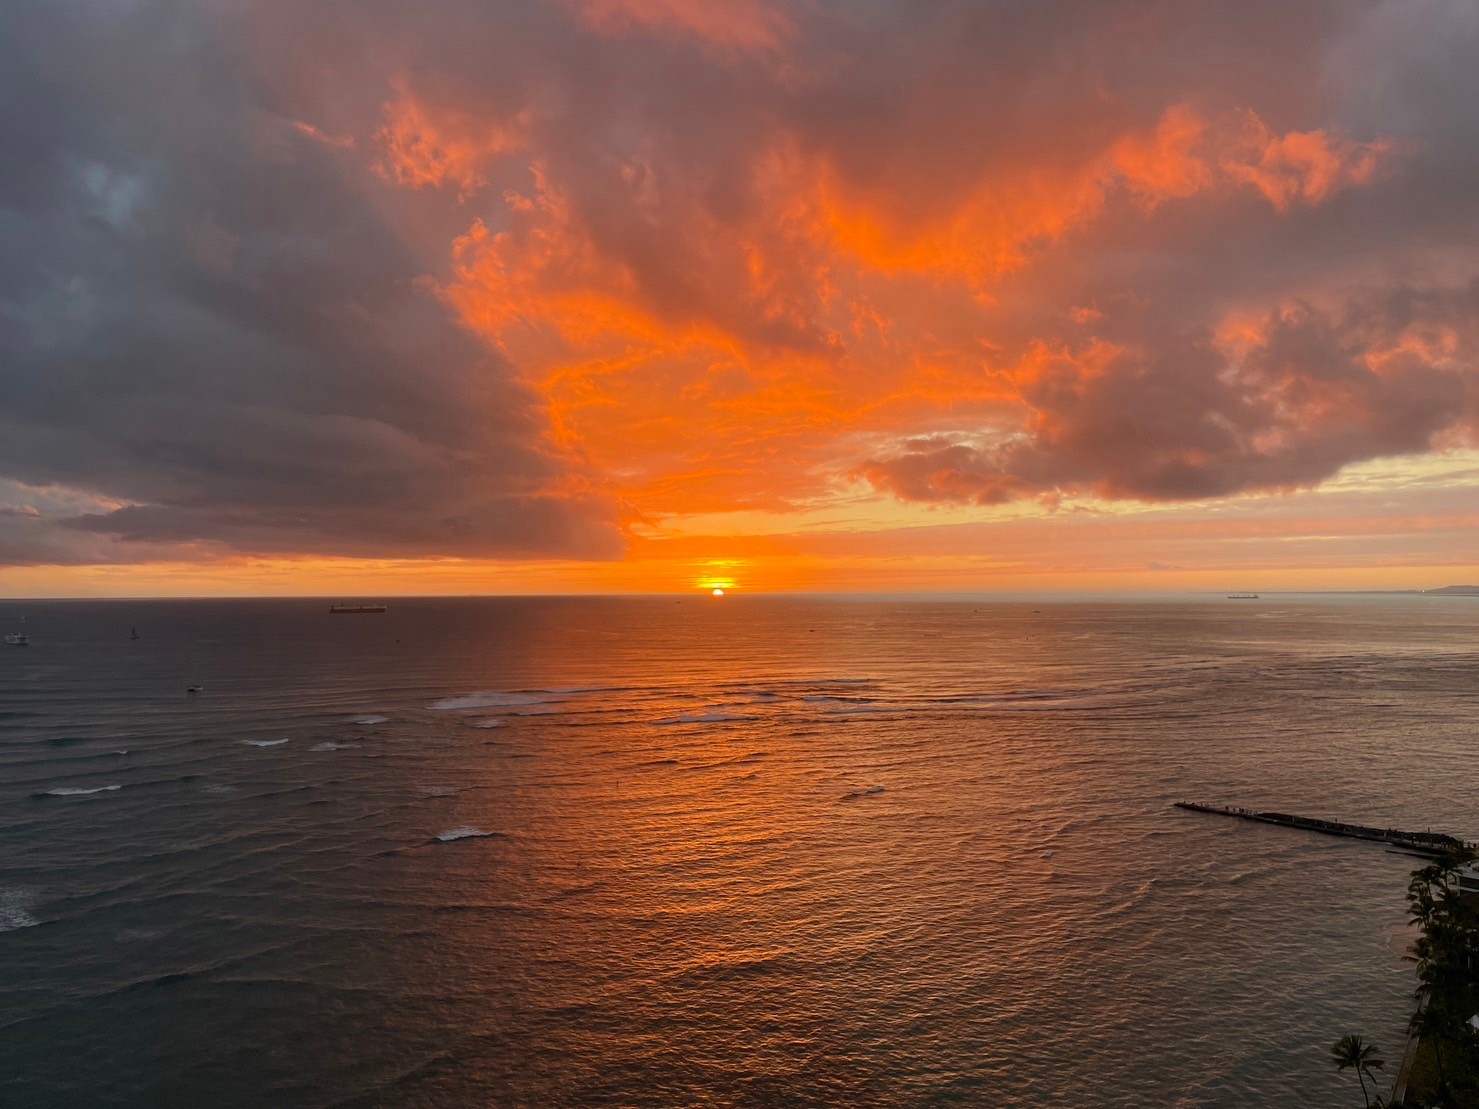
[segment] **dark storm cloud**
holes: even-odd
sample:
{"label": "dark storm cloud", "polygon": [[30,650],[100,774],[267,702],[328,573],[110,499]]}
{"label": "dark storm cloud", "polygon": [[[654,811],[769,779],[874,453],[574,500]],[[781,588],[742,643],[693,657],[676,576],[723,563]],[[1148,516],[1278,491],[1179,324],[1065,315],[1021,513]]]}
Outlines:
{"label": "dark storm cloud", "polygon": [[340,555],[609,556],[619,550],[611,505],[589,490],[578,461],[551,446],[543,408],[489,349],[464,331],[417,278],[426,271],[385,198],[284,113],[223,33],[230,24],[203,5],[9,4],[0,36],[0,93],[6,138],[0,150],[0,475],[34,488],[63,487],[95,496],[95,510],[30,517],[9,558],[47,549],[60,562],[69,543],[86,559],[101,555],[88,533],[133,541],[105,557],[124,558],[202,541],[245,552]]}

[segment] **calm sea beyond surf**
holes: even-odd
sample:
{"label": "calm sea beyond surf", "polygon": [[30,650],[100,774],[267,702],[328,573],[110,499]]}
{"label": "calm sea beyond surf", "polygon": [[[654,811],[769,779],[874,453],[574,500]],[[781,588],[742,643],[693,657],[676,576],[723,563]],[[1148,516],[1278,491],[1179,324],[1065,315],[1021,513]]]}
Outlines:
{"label": "calm sea beyond surf", "polygon": [[1378,846],[1173,809],[1181,798],[1479,837],[1472,771],[1479,678],[1479,598],[1421,596],[1067,600],[782,599],[690,598],[392,599],[385,615],[329,615],[328,600],[2,603],[0,627],[25,617],[32,644],[0,653],[0,1103],[8,1106],[963,1105],[1018,1106],[1352,1106],[1360,1091],[1326,1057],[1341,1034],[1360,1032],[1396,1066],[1413,988],[1403,894],[1416,860]]}

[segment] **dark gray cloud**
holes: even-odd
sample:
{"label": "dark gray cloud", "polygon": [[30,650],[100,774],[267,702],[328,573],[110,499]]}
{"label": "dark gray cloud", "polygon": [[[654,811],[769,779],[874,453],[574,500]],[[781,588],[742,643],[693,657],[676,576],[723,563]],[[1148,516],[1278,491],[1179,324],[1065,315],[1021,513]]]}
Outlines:
{"label": "dark gray cloud", "polygon": [[1090,371],[1066,358],[1049,362],[1021,391],[1034,416],[1028,428],[988,448],[945,437],[907,441],[896,454],[870,460],[860,471],[873,484],[907,500],[989,504],[1064,491],[1091,491],[1108,498],[1173,501],[1213,498],[1253,489],[1312,487],[1354,461],[1430,452],[1441,434],[1479,429],[1479,282],[1460,290],[1401,290],[1347,304],[1338,318],[1304,304],[1249,323],[1257,343],[1232,353],[1203,333],[1161,342],[1150,355],[1141,350],[1114,354]]}
{"label": "dark gray cloud", "polygon": [[207,5],[22,3],[7,6],[0,42],[0,98],[5,126],[0,162],[0,476],[40,491],[57,486],[92,496],[91,510],[57,506],[0,524],[9,561],[71,561],[205,550],[382,557],[427,555],[608,557],[621,550],[614,511],[576,457],[553,446],[540,401],[417,280],[428,268],[410,243],[391,188],[344,164],[338,149],[302,133],[287,105],[264,93],[225,20]]}

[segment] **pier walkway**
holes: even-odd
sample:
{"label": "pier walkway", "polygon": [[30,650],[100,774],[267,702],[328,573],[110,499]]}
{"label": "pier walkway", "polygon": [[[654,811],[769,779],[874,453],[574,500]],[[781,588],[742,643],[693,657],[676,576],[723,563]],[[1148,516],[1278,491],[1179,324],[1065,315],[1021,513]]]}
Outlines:
{"label": "pier walkway", "polygon": [[1176,801],[1174,807],[1189,811],[1219,815],[1332,835],[1384,843],[1419,854],[1436,857],[1455,850],[1479,851],[1479,846],[1450,835],[1429,831],[1415,832],[1392,828],[1384,829],[1275,812],[1257,812],[1244,808],[1208,805],[1194,802]]}

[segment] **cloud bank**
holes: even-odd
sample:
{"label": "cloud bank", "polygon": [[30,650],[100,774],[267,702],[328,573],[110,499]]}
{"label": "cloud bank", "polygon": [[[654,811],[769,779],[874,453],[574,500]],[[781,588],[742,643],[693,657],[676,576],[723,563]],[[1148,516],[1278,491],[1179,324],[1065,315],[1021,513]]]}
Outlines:
{"label": "cloud bank", "polygon": [[1460,0],[1019,3],[589,0],[336,5],[97,3],[11,4],[0,40],[0,322],[0,561],[100,561],[235,552],[368,557],[592,558],[617,556],[632,521],[755,510],[780,514],[858,496],[980,506],[1062,497],[1174,503],[1317,487],[1353,464],[1474,444],[1479,427],[1479,250],[1471,241],[1479,193],[1478,13]]}

